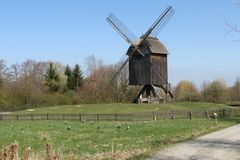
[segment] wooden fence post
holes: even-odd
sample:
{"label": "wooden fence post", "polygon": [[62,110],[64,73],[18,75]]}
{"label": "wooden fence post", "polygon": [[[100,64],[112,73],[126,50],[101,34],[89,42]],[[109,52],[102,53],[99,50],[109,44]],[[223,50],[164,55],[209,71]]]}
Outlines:
{"label": "wooden fence post", "polygon": [[223,109],[222,112],[222,117],[225,118],[227,117],[226,109]]}
{"label": "wooden fence post", "polygon": [[189,110],[189,119],[192,120],[192,112],[193,111]]}
{"label": "wooden fence post", "polygon": [[49,115],[47,113],[46,118],[47,116],[47,120],[49,120]]}
{"label": "wooden fence post", "polygon": [[152,117],[154,122],[156,122],[156,116],[154,112],[152,112]]}
{"label": "wooden fence post", "polygon": [[207,109],[205,112],[206,118],[210,119],[209,118],[209,113]]}
{"label": "wooden fence post", "polygon": [[99,121],[99,114],[97,114],[96,117],[97,117],[97,121]]}
{"label": "wooden fence post", "polygon": [[31,114],[31,119],[33,122],[33,114]]}
{"label": "wooden fence post", "polygon": [[71,119],[73,122],[75,115],[74,114],[71,114]]}
{"label": "wooden fence post", "polygon": [[19,120],[19,115],[17,113],[16,118],[18,122]]}
{"label": "wooden fence post", "polygon": [[115,121],[119,120],[118,119],[117,114],[115,114]]}
{"label": "wooden fence post", "polygon": [[0,114],[0,121],[2,121],[2,116],[4,115]]}
{"label": "wooden fence post", "polygon": [[174,115],[174,111],[171,111],[171,119],[174,120],[175,119]]}
{"label": "wooden fence post", "polygon": [[79,114],[79,121],[81,121],[81,114]]}

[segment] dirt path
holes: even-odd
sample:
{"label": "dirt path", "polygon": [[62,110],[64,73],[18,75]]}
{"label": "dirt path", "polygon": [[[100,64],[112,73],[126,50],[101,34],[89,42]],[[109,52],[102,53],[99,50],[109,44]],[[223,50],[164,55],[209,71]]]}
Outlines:
{"label": "dirt path", "polygon": [[175,146],[166,149],[158,153],[153,157],[148,160],[240,160],[240,125],[238,125],[219,131],[200,137],[190,141],[175,145]]}

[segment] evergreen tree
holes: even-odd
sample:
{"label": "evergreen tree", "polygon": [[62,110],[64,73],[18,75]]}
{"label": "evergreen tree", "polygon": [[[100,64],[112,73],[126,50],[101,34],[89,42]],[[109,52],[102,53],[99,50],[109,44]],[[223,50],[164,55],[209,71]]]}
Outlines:
{"label": "evergreen tree", "polygon": [[82,86],[83,82],[83,75],[81,74],[83,74],[81,69],[79,65],[77,64],[76,64],[73,70],[73,78],[74,90],[78,91],[76,90],[80,89],[78,88]]}
{"label": "evergreen tree", "polygon": [[65,74],[67,77],[67,84],[66,85],[68,89],[73,90],[74,90],[73,77],[73,73],[71,68],[67,65],[65,69]]}
{"label": "evergreen tree", "polygon": [[60,82],[59,76],[57,72],[56,68],[53,67],[53,63],[50,63],[45,75],[44,74],[45,80],[45,84],[51,92],[55,92],[59,90],[60,86],[59,80]]}

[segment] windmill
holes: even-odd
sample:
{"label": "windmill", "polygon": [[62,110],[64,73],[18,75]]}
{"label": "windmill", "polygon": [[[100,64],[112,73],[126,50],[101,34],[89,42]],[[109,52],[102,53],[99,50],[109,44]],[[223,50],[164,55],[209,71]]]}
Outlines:
{"label": "windmill", "polygon": [[128,57],[119,68],[107,85],[106,88],[108,87],[124,68],[129,62],[129,85],[143,85],[142,89],[135,99],[135,102],[152,102],[153,100],[162,101],[164,100],[157,90],[160,89],[166,94],[166,101],[169,96],[173,99],[173,95],[170,89],[170,84],[168,83],[167,62],[168,49],[158,40],[157,36],[162,29],[170,19],[174,13],[174,9],[169,5],[164,11],[158,18],[150,27],[145,34],[138,38],[115,16],[111,13],[107,18],[107,22],[128,42],[130,46],[126,54]]}

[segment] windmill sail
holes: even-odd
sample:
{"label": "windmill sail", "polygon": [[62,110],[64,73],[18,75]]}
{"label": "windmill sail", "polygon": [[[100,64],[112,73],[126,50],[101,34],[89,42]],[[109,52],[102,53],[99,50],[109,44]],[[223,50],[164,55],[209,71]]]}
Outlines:
{"label": "windmill sail", "polygon": [[171,18],[174,13],[175,13],[174,9],[170,6],[168,6],[165,10],[153,24],[150,28],[154,28],[153,29],[150,35],[152,37],[156,37],[163,28],[168,22]]}
{"label": "windmill sail", "polygon": [[137,41],[138,38],[126,27],[127,26],[123,24],[116,16],[111,13],[110,13],[108,17],[107,18],[108,23],[124,38],[130,45],[133,45],[135,41]]}
{"label": "windmill sail", "polygon": [[[144,56],[144,55],[140,49],[136,45],[136,43],[138,39],[127,27],[127,26],[122,23],[116,16],[111,13],[110,13],[106,20],[107,20],[108,23],[120,34],[122,38],[126,40],[129,44],[136,48],[136,47],[139,49],[137,49],[139,53],[143,56]],[[145,43],[141,43],[141,45],[146,46],[148,45],[147,41],[143,42]],[[138,46],[140,45],[138,44],[137,44]]]}
{"label": "windmill sail", "polygon": [[131,57],[130,55],[123,63],[119,68],[117,71],[110,80],[105,87],[106,88],[108,88],[111,83],[112,83],[114,79],[116,79],[119,74],[124,68],[127,64]]}
{"label": "windmill sail", "polygon": [[154,37],[158,36],[155,34],[157,33],[161,30],[158,29],[162,29],[174,13],[174,9],[170,6],[168,6],[165,10],[159,17],[151,26],[146,33],[142,36],[142,40],[145,41],[149,36]]}

